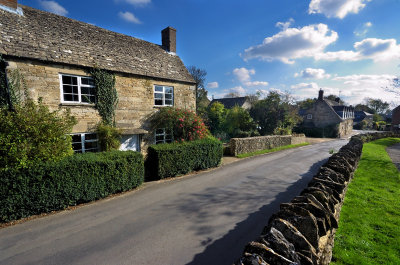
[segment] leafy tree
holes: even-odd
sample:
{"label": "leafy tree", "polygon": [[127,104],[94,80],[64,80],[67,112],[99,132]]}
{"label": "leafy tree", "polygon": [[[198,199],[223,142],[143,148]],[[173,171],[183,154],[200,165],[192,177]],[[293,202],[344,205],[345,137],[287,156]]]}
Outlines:
{"label": "leafy tree", "polygon": [[234,107],[226,111],[226,117],[223,126],[227,134],[231,137],[247,137],[260,135],[257,131],[257,125],[251,117],[248,111],[238,106]]}
{"label": "leafy tree", "polygon": [[368,107],[374,111],[373,113],[381,114],[385,114],[385,112],[389,109],[390,105],[388,102],[384,102],[380,99],[378,99],[366,98],[365,100]]}
{"label": "leafy tree", "polygon": [[196,108],[200,114],[201,113],[204,112],[210,101],[209,100],[207,96],[208,92],[205,88],[205,81],[207,73],[206,70],[198,68],[194,66],[188,66],[187,68],[189,72],[193,77],[196,83],[197,88],[196,91]]}
{"label": "leafy tree", "polygon": [[356,105],[355,106],[355,111],[364,111],[368,113],[374,114],[375,112],[375,110],[370,108],[370,107],[364,104],[358,104]]}
{"label": "leafy tree", "polygon": [[164,107],[166,108],[161,108],[158,112],[154,113],[149,119],[151,130],[154,131],[159,128],[163,128],[172,133],[174,141],[180,142],[196,140],[205,138],[210,134],[202,118],[198,116],[195,112],[176,108],[168,107]]}
{"label": "leafy tree", "polygon": [[332,101],[337,101],[335,100],[339,99],[339,104],[344,105],[346,104],[343,100],[338,97],[338,96],[332,94],[325,97],[325,98]]}
{"label": "leafy tree", "polygon": [[63,112],[60,110],[52,111],[40,101],[36,104],[32,99],[28,99],[20,105],[15,105],[15,111],[9,111],[4,108],[0,109],[0,170],[6,170],[12,168],[25,168],[36,165],[37,163],[49,161],[56,161],[73,154],[71,142],[71,137],[67,134],[71,132],[73,126],[76,122],[75,118],[70,115],[69,111]]}
{"label": "leafy tree", "polygon": [[310,98],[307,98],[303,100],[297,102],[298,107],[301,109],[310,109],[312,107],[316,100],[314,97],[314,99]]}
{"label": "leafy tree", "polygon": [[289,96],[290,95],[285,95],[281,96],[278,92],[271,91],[266,98],[255,103],[253,107],[250,110],[250,114],[251,116],[259,126],[258,128],[260,135],[266,135],[276,133],[282,134],[283,132],[290,133],[292,128],[301,120],[297,113],[298,111],[297,106],[293,105]]}
{"label": "leafy tree", "polygon": [[224,124],[226,117],[226,110],[223,104],[219,102],[215,102],[207,109],[208,123],[209,127],[212,134],[215,135],[222,133],[224,130]]}

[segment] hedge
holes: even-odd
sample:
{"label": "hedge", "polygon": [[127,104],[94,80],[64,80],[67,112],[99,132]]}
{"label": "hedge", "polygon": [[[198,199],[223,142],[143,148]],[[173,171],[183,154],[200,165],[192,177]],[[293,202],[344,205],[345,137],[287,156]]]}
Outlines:
{"label": "hedge", "polygon": [[308,137],[330,138],[337,138],[339,135],[339,130],[338,125],[330,125],[322,128],[314,127],[309,127],[301,126],[293,128],[293,132],[298,133],[303,133]]}
{"label": "hedge", "polygon": [[5,222],[38,214],[64,209],[69,206],[100,199],[112,194],[128,190],[139,186],[144,180],[144,164],[143,157],[140,153],[131,151],[114,151],[110,152],[77,154],[56,162],[50,162],[38,165],[30,168],[18,170],[13,169],[0,172],[0,222]]}
{"label": "hedge", "polygon": [[223,153],[223,148],[222,144],[219,140],[212,138],[180,143],[176,143],[152,145],[148,148],[148,152],[145,164],[146,172],[146,178],[149,180],[156,180],[181,175],[196,170],[206,169],[211,167],[215,167],[220,164]]}

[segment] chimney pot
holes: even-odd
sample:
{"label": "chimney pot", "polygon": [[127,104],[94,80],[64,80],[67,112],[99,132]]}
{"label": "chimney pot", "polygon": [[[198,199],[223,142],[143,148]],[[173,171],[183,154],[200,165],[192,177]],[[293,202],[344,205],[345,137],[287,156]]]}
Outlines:
{"label": "chimney pot", "polygon": [[162,33],[162,44],[163,48],[167,50],[168,52],[172,52],[176,53],[176,29],[175,29],[171,27],[166,27],[168,28],[163,29],[161,33]]}
{"label": "chimney pot", "polygon": [[6,6],[14,9],[17,9],[18,5],[18,0],[0,0],[0,5]]}
{"label": "chimney pot", "polygon": [[324,91],[321,89],[320,88],[319,93],[318,100],[323,100],[323,95]]}

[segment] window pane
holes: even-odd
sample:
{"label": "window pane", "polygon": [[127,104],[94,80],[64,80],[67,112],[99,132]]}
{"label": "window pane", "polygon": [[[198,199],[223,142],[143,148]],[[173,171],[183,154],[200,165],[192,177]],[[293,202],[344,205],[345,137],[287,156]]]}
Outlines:
{"label": "window pane", "polygon": [[97,149],[97,142],[86,142],[85,145],[85,152],[86,150],[87,149]]}
{"label": "window pane", "polygon": [[156,129],[156,134],[164,134],[164,129]]}
{"label": "window pane", "polygon": [[75,142],[79,142],[80,144],[81,140],[81,135],[79,134],[74,134],[76,135],[72,135],[72,142],[77,143]]}
{"label": "window pane", "polygon": [[166,98],[165,103],[165,105],[172,105],[172,100],[167,100]]}
{"label": "window pane", "polygon": [[162,99],[163,98],[163,94],[157,93],[155,93],[154,96],[156,99]]}
{"label": "window pane", "polygon": [[163,105],[163,101],[159,99],[156,99],[155,101],[155,105]]}
{"label": "window pane", "polygon": [[165,99],[172,99],[172,94],[165,94]]}
{"label": "window pane", "polygon": [[62,95],[64,96],[64,101],[74,101],[73,96],[72,94],[66,94]]}
{"label": "window pane", "polygon": [[62,76],[62,80],[63,84],[72,84],[72,78],[69,76]]}
{"label": "window pane", "polygon": [[163,92],[163,87],[161,86],[155,86],[155,91],[159,92]]}
{"label": "window pane", "polygon": [[84,94],[90,94],[90,87],[81,87],[81,93]]}
{"label": "window pane", "polygon": [[84,95],[81,96],[81,101],[86,103],[90,103],[90,98],[88,96]]}
{"label": "window pane", "polygon": [[165,87],[165,93],[172,93],[173,92],[173,88],[171,87]]}
{"label": "window pane", "polygon": [[63,92],[66,93],[73,93],[73,87],[68,85],[64,85],[63,88]]}
{"label": "window pane", "polygon": [[79,102],[79,96],[77,95],[73,95],[73,101],[78,102]]}
{"label": "window pane", "polygon": [[74,143],[73,142],[72,147],[75,152],[80,151],[82,150],[82,146],[81,143]]}
{"label": "window pane", "polygon": [[157,135],[156,137],[156,141],[163,141],[164,140],[164,136],[162,135]]}
{"label": "window pane", "polygon": [[93,133],[91,134],[85,134],[85,141],[90,140],[97,140],[97,135]]}

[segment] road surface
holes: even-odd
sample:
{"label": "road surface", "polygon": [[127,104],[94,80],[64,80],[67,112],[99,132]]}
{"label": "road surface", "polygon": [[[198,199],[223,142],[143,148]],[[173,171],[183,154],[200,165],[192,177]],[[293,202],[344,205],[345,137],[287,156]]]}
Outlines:
{"label": "road surface", "polygon": [[329,149],[337,150],[348,141],[336,140],[242,160],[211,171],[168,181],[146,184],[144,188],[78,208],[72,211],[66,211],[13,226],[0,229],[0,264],[116,264],[175,265],[188,264],[195,265],[232,264],[241,254],[246,243],[259,236],[270,215],[278,209],[280,203],[289,201],[303,189],[322,163],[330,156]]}

